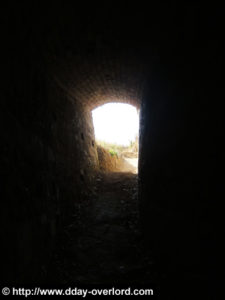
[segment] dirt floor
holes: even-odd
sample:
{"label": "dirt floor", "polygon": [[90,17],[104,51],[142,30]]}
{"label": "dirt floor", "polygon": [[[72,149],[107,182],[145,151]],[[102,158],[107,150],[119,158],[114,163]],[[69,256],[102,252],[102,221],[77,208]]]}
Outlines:
{"label": "dirt floor", "polygon": [[57,253],[55,255],[52,270],[54,274],[55,281],[66,284],[67,282],[91,284],[105,283],[112,284],[124,283],[128,284],[137,283],[152,283],[154,275],[154,265],[150,258],[143,254],[141,238],[139,230],[138,204],[137,175],[130,173],[112,173],[101,173],[96,177],[95,192],[91,197],[85,220],[81,220],[80,224],[78,227],[76,217],[66,229],[59,244]]}
{"label": "dirt floor", "polygon": [[135,174],[137,174],[138,168],[138,158],[130,158],[124,157],[121,162],[120,169],[121,172],[129,172]]}

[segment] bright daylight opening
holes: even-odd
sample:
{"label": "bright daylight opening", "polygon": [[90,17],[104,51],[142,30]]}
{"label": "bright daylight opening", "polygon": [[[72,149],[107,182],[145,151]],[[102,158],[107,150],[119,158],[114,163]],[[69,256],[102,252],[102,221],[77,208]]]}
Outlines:
{"label": "bright daylight opening", "polygon": [[139,118],[139,114],[138,109],[133,106],[128,104],[116,103],[109,103],[97,108],[92,111],[93,122],[95,131],[95,136],[98,149],[98,155],[101,149],[101,158],[103,151],[109,153],[111,157],[114,161],[114,165],[109,167],[109,166],[103,167],[107,170],[112,171],[116,171],[137,173],[138,161]]}

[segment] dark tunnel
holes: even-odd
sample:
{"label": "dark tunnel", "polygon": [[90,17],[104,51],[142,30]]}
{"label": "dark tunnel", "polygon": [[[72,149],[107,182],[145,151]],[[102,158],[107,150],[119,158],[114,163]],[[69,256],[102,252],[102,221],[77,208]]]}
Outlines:
{"label": "dark tunnel", "polygon": [[[183,295],[179,300],[195,293],[206,299],[217,299],[225,278],[224,259],[224,167],[224,83],[223,79],[224,47],[224,7],[201,6],[197,4],[154,4],[145,7],[138,3],[124,6],[109,1],[101,5],[96,3],[80,5],[64,1],[40,3],[11,1],[2,6],[1,65],[2,78],[0,119],[1,123],[1,201],[2,261],[1,266],[3,287],[52,284],[59,285],[100,284],[112,286],[123,284],[127,286],[138,285],[154,289],[154,297],[161,299],[176,299],[176,295]],[[139,174],[110,175],[99,171],[99,159],[95,141],[91,113],[94,108],[116,99],[120,102],[131,104],[140,109],[139,164]],[[94,216],[99,223],[93,223]]]}

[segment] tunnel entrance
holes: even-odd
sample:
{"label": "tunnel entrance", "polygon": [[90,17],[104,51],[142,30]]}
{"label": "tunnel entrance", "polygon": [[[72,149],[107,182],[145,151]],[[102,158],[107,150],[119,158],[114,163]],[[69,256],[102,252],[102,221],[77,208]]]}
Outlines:
{"label": "tunnel entrance", "polygon": [[109,103],[94,109],[92,113],[98,156],[100,169],[104,171],[113,172],[129,172],[134,174],[138,174],[138,157],[139,125],[139,112],[137,108],[132,105],[121,103]]}
{"label": "tunnel entrance", "polygon": [[75,281],[84,284],[108,284],[141,283],[145,281],[148,276],[146,267],[150,260],[143,252],[141,240],[138,197],[138,177],[137,173],[138,153],[139,121],[139,110],[134,106],[128,104],[114,103],[109,103],[92,110],[92,116],[95,133],[95,141],[92,134],[88,138],[88,132],[79,137],[82,145],[88,142],[89,150],[97,153],[99,168],[97,168],[90,186],[82,182],[85,193],[79,208],[82,212],[78,218],[74,217],[66,229],[64,240],[59,242],[60,251],[56,253],[57,261],[53,261],[50,277],[54,277],[57,282],[68,282]]}

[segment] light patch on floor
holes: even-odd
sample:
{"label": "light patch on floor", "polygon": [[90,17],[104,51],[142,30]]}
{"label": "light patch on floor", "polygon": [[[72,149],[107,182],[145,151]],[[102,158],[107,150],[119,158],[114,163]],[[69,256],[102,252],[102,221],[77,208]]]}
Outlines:
{"label": "light patch on floor", "polygon": [[138,170],[138,158],[128,158],[124,157],[124,159],[127,163],[133,167],[132,173],[137,174]]}

